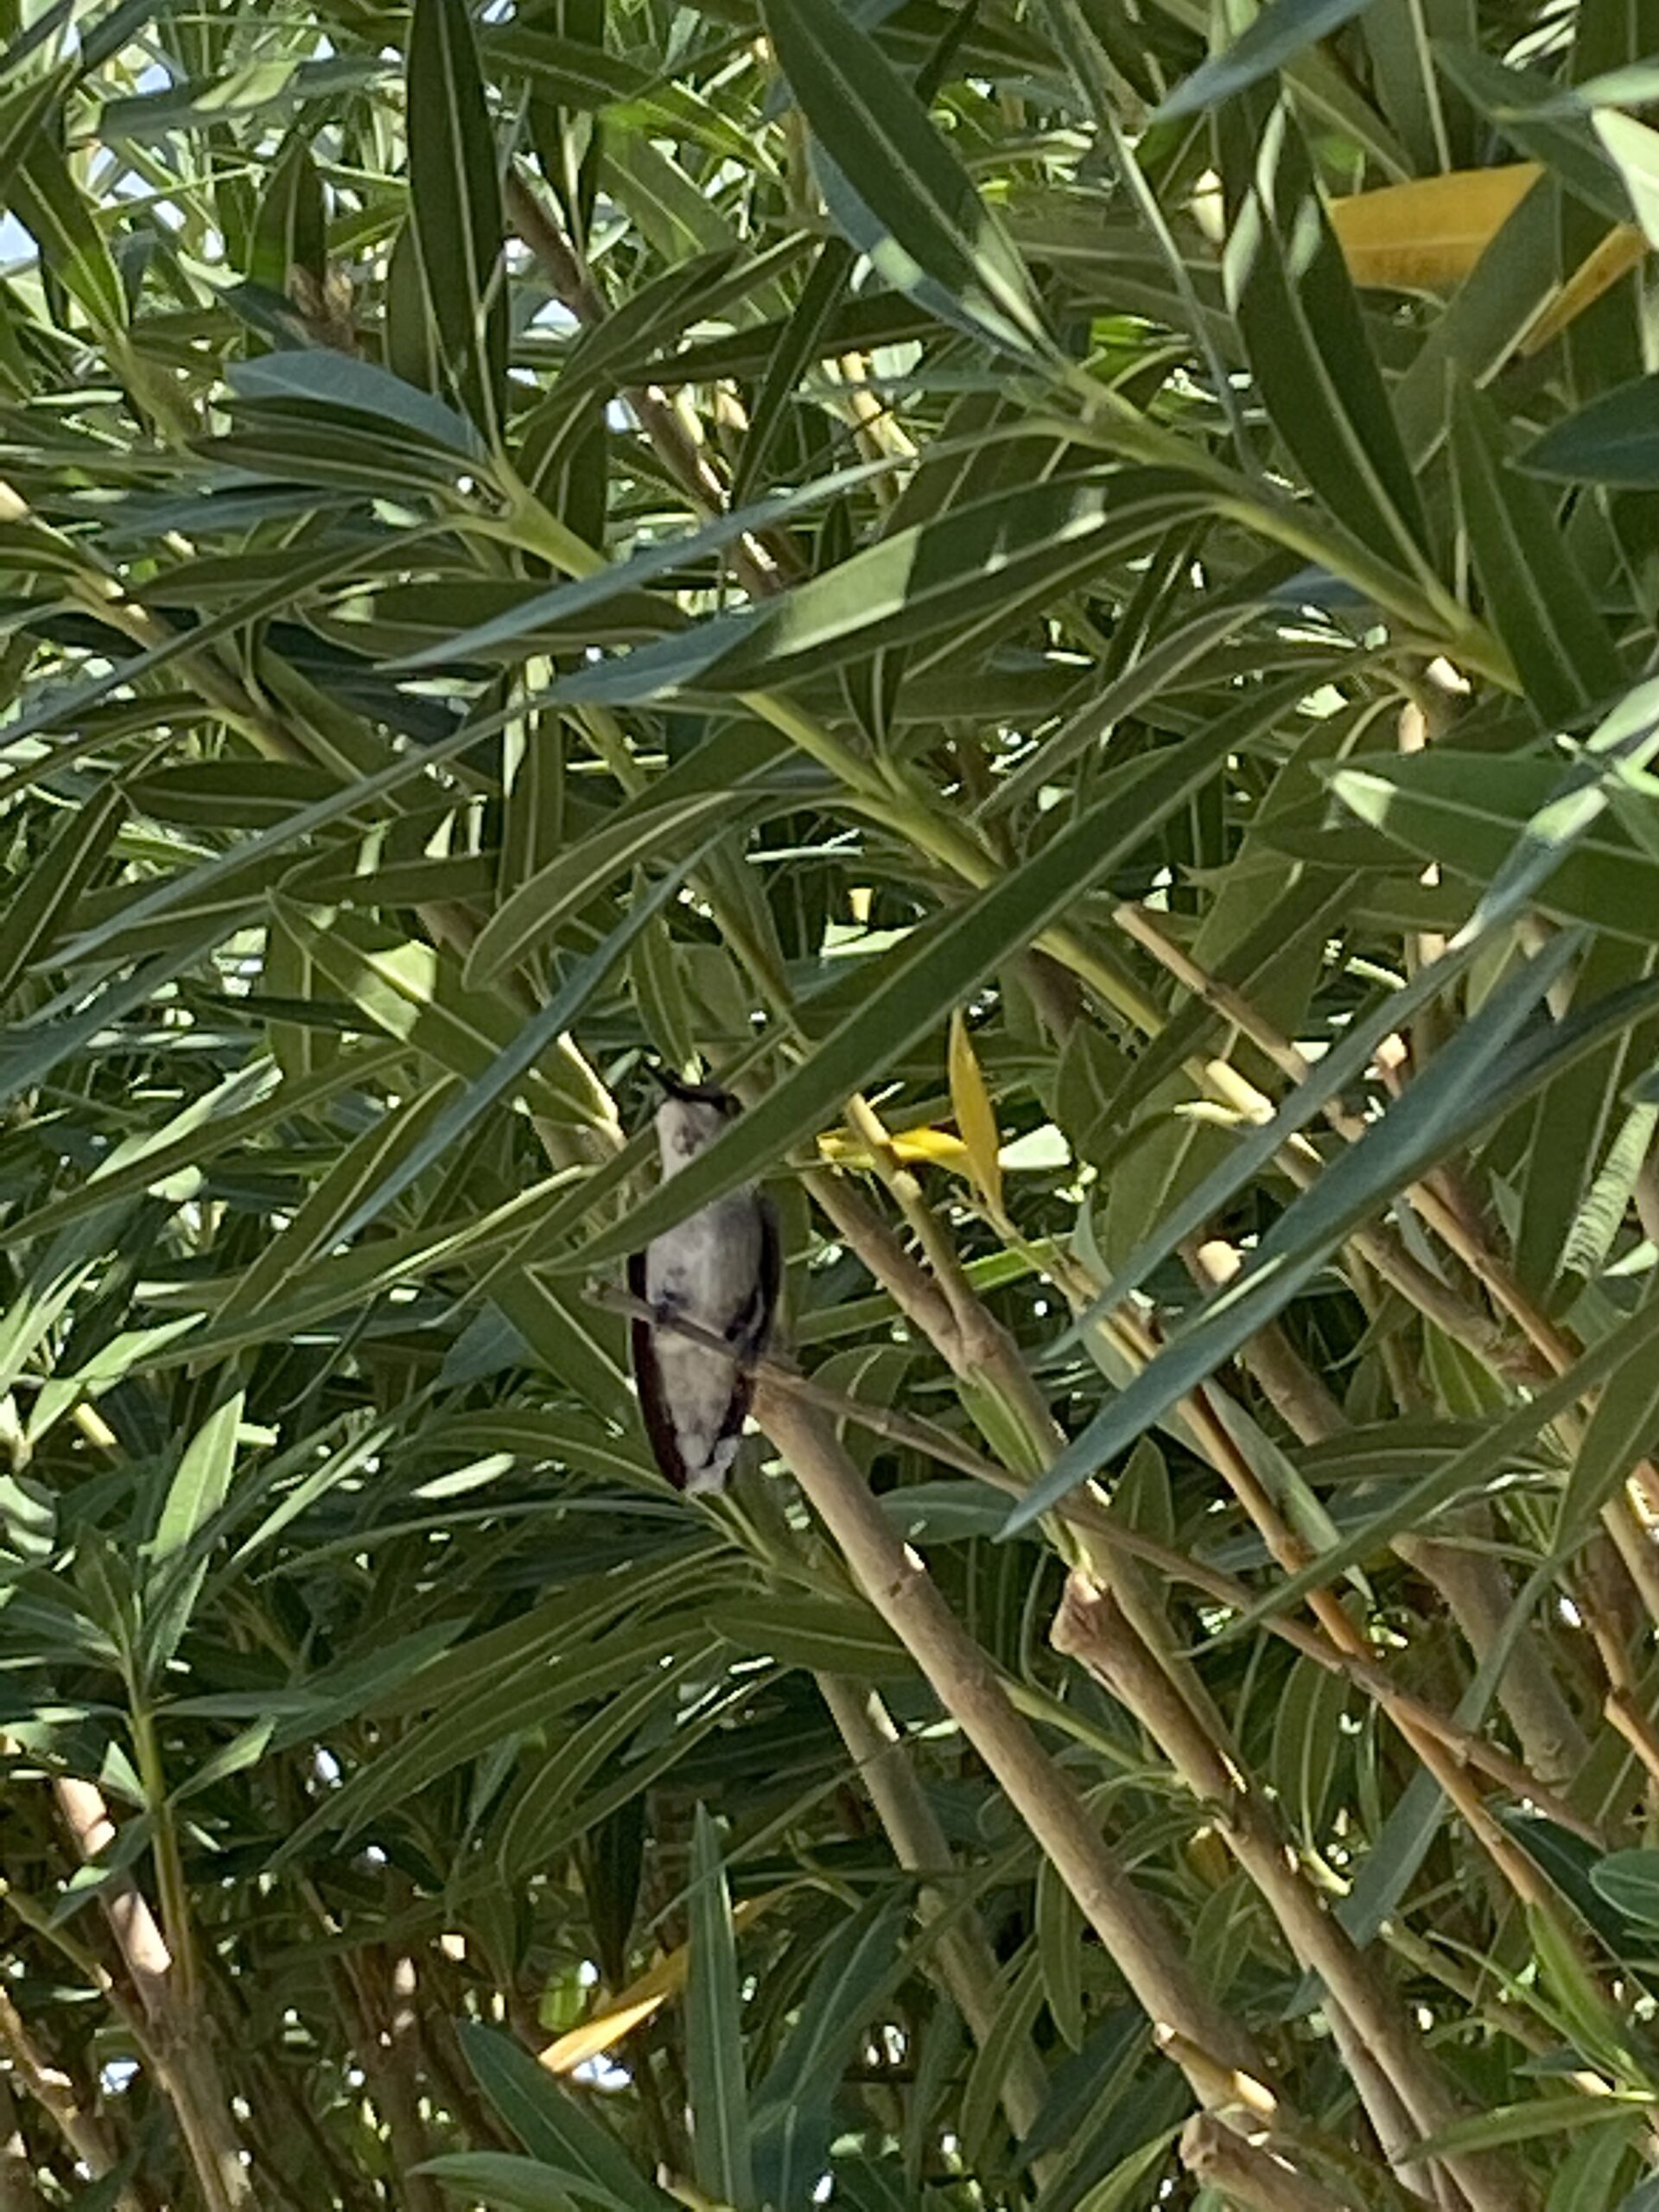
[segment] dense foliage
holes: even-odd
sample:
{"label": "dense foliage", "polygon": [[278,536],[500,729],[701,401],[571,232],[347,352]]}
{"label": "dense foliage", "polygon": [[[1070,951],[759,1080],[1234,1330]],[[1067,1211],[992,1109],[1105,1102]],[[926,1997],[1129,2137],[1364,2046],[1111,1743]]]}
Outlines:
{"label": "dense foliage", "polygon": [[[1651,4],[1276,0],[1261,18],[1187,0],[4,0],[0,98],[0,2206],[775,2208],[1652,2212],[1659,2132],[1656,1471],[1659,750],[1659,388],[1646,379],[1645,225],[1659,226]],[[626,1376],[622,1255],[700,1202],[760,1174],[782,1208],[791,1321],[733,1494],[693,1505],[657,1477]],[[749,1109],[672,1186],[656,1186],[645,1061],[713,1071]]]}

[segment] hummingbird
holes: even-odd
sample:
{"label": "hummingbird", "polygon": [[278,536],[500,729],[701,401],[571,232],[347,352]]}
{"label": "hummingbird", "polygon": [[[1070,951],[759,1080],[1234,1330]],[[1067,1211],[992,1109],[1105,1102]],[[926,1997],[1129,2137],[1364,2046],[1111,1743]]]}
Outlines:
{"label": "hummingbird", "polygon": [[[632,1363],[639,1402],[654,1456],[668,1480],[683,1493],[717,1493],[724,1489],[753,1395],[748,1363],[765,1349],[777,1304],[782,1268],[778,1222],[771,1205],[753,1185],[745,1185],[711,1203],[659,1236],[628,1260],[628,1289],[652,1317],[634,1316],[631,1330]],[[735,1099],[715,1085],[688,1084],[661,1068],[650,1071],[666,1094],[654,1117],[664,1179],[673,1174],[709,1146],[741,1109]],[[720,1338],[731,1348],[731,1357],[677,1333],[668,1324],[678,1319]]]}

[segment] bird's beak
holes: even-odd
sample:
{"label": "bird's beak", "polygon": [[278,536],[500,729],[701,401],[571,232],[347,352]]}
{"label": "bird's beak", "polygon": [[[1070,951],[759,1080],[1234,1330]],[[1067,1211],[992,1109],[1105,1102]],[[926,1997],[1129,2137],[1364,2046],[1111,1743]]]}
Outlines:
{"label": "bird's beak", "polygon": [[687,1084],[666,1065],[657,1061],[649,1061],[645,1064],[647,1074],[668,1097],[681,1100],[694,1098],[699,1095],[696,1088]]}

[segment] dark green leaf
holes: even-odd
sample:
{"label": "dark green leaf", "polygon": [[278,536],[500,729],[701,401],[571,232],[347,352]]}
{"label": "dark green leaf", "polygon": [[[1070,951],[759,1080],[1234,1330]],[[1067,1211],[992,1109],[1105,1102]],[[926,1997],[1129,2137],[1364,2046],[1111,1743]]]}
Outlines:
{"label": "dark green leaf", "polygon": [[1050,347],[1036,296],[1018,255],[912,89],[867,31],[829,0],[771,0],[764,13],[773,46],[803,113],[836,172],[855,189],[881,232],[875,240],[855,238],[888,281],[909,289],[918,276],[938,287],[969,326],[1006,351],[1044,356]]}
{"label": "dark green leaf", "polygon": [[1530,696],[1545,722],[1561,728],[1618,691],[1622,683],[1620,659],[1610,632],[1556,529],[1550,503],[1537,486],[1509,467],[1499,420],[1484,396],[1465,385],[1454,395],[1451,442],[1455,481],[1489,618],[1513,656]]}
{"label": "dark green leaf", "polygon": [[1038,1517],[1134,1440],[1278,1312],[1348,1233],[1442,1150],[1449,1129],[1493,1109],[1494,1069],[1575,948],[1563,937],[1498,989],[1365,1136],[1342,1153],[1278,1220],[1237,1276],[1211,1298],[1195,1319],[1071,1443],[1008,1517],[1010,1535]]}
{"label": "dark green leaf", "polygon": [[1133,764],[1107,779],[1109,793],[1028,861],[931,930],[887,969],[862,1006],[815,1049],[804,1063],[619,1226],[590,1240],[566,1264],[574,1268],[602,1265],[649,1240],[709,1201],[763,1172],[792,1144],[825,1127],[852,1094],[918,1039],[941,1026],[942,1010],[967,1000],[976,985],[1017,950],[1036,939],[1090,886],[1140,844],[1211,774],[1228,747],[1210,732],[1166,754]]}
{"label": "dark green leaf", "polygon": [[1154,112],[1154,122],[1168,123],[1203,111],[1241,92],[1275,71],[1315,41],[1332,34],[1363,10],[1368,0],[1271,0],[1230,46],[1201,66],[1172,92]]}
{"label": "dark green leaf", "polygon": [[464,0],[414,0],[408,47],[410,181],[416,237],[444,357],[467,410],[493,443],[499,435],[505,395],[508,311],[501,270],[504,231],[497,149],[485,98],[472,22]]}
{"label": "dark green leaf", "polygon": [[734,1934],[717,1827],[704,1807],[698,1805],[693,1836],[690,1899],[690,1959],[686,1991],[688,2074],[693,2145],[698,2185],[712,2197],[742,2212],[754,2203],[749,2132],[749,2101],[744,2066],[742,2024]]}

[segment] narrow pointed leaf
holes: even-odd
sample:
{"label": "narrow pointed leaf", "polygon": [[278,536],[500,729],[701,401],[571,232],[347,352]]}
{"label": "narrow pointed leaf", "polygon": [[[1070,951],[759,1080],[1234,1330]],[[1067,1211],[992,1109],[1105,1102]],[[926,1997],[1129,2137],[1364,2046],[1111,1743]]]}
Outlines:
{"label": "narrow pointed leaf", "polygon": [[1198,1316],[1085,1427],[1008,1516],[1008,1534],[1031,1523],[1137,1437],[1281,1310],[1356,1225],[1381,1206],[1429,1160],[1439,1156],[1449,1130],[1461,1127],[1471,1108],[1490,1107],[1493,1065],[1563,968],[1573,948],[1570,938],[1560,938],[1496,993],[1364,1138],[1344,1151],[1277,1221],[1239,1274],[1207,1301]]}
{"label": "narrow pointed leaf", "polygon": [[408,59],[410,181],[416,241],[444,355],[466,409],[487,438],[493,439],[503,416],[508,334],[507,301],[500,268],[505,231],[494,135],[485,99],[472,21],[464,0],[416,0],[410,24]]}
{"label": "narrow pointed leaf", "polygon": [[1427,572],[1427,530],[1421,499],[1298,121],[1287,102],[1247,92],[1224,107],[1218,125],[1228,194],[1229,233],[1222,257],[1225,288],[1269,416],[1315,494],[1358,537],[1404,575],[1421,579]]}
{"label": "narrow pointed leaf", "polygon": [[1509,465],[1498,419],[1484,396],[1465,385],[1454,394],[1451,448],[1458,492],[1489,619],[1510,651],[1541,720],[1561,727],[1619,690],[1624,673],[1611,635],[1556,529],[1551,505],[1539,486]]}
{"label": "narrow pointed leaf", "polygon": [[566,850],[519,886],[499,906],[470,949],[462,975],[468,988],[485,988],[516,967],[569,916],[593,902],[611,884],[645,861],[664,858],[688,839],[696,837],[717,819],[741,813],[733,793],[723,791],[692,792],[655,807],[626,812]]}
{"label": "narrow pointed leaf", "polygon": [[762,1173],[791,1145],[828,1126],[849,1096],[939,1022],[941,1008],[963,999],[1014,951],[1034,940],[1091,885],[1138,846],[1213,772],[1228,747],[1205,732],[1172,751],[1134,764],[1106,780],[1110,792],[1029,861],[921,935],[921,942],[890,964],[863,1004],[789,1077],[621,1223],[579,1248],[565,1264],[573,1268],[602,1266],[636,1249],[713,1198]]}
{"label": "narrow pointed leaf", "polygon": [[1204,63],[1171,92],[1154,111],[1153,121],[1166,124],[1201,111],[1241,92],[1274,72],[1316,41],[1330,35],[1363,10],[1368,0],[1272,0],[1229,47]]}
{"label": "narrow pointed leaf", "polygon": [[1050,345],[1029,276],[999,223],[930,119],[927,110],[873,37],[831,0],[770,0],[764,17],[779,61],[812,131],[840,175],[855,189],[888,241],[874,251],[885,276],[907,289],[919,278],[932,283],[956,304],[964,321],[1000,347],[1042,355]]}
{"label": "narrow pointed leaf", "polygon": [[749,2105],[744,2064],[742,2023],[732,1911],[715,1822],[700,1804],[694,1829],[691,1861],[690,1957],[686,1994],[686,2041],[693,2149],[699,2186],[712,2197],[742,2212],[754,2202],[749,2133]]}

